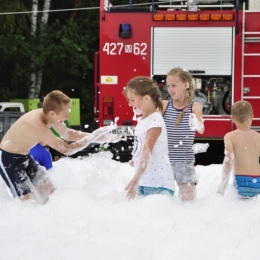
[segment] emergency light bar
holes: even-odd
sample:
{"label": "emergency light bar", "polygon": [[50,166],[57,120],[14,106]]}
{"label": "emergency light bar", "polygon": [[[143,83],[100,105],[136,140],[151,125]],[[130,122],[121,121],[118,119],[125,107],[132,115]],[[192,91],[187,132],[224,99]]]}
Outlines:
{"label": "emergency light bar", "polygon": [[234,19],[234,15],[232,14],[154,14],[153,16],[153,20],[156,21],[210,21],[208,20],[215,21],[231,21]]}

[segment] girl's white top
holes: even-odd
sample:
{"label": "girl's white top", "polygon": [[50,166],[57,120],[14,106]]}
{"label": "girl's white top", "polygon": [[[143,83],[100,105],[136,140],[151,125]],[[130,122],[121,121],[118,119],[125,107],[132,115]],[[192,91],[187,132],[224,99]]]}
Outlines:
{"label": "girl's white top", "polygon": [[136,171],[140,163],[144,165],[144,162],[140,162],[143,147],[146,140],[147,133],[148,129],[160,127],[161,129],[161,133],[158,138],[156,142],[150,155],[149,161],[147,165],[146,169],[139,182],[139,186],[157,187],[163,187],[174,191],[174,179],[170,161],[168,155],[168,151],[167,136],[166,129],[164,121],[160,112],[155,112],[143,119],[139,118],[137,125],[135,129],[135,138],[133,154],[133,160],[135,169]]}

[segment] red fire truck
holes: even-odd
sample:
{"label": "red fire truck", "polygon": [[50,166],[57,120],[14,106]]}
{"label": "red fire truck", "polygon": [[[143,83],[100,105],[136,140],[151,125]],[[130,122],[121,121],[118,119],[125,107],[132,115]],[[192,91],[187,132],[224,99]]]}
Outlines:
{"label": "red fire truck", "polygon": [[196,85],[195,97],[203,106],[205,134],[196,136],[197,142],[208,142],[210,146],[207,154],[202,154],[203,158],[208,157],[207,163],[222,163],[224,150],[223,136],[235,127],[231,120],[230,113],[231,106],[235,101],[244,100],[251,102],[254,110],[254,119],[251,128],[260,131],[260,16],[260,0],[249,0],[248,7],[243,4],[243,9],[239,11],[239,0],[236,0],[234,4],[223,4],[224,0],[188,0],[184,5],[182,1],[171,0],[167,5],[153,2],[148,6],[134,5],[130,0],[128,6],[112,6],[108,0],[100,0],[100,49],[95,58],[95,114],[98,118],[100,126],[108,125],[119,116],[117,134],[131,135],[130,128],[134,128],[133,113],[122,94],[123,88],[131,78],[142,75],[151,77],[158,82],[164,99],[169,98],[165,84],[166,75],[171,68],[180,67],[189,70],[193,77]]}

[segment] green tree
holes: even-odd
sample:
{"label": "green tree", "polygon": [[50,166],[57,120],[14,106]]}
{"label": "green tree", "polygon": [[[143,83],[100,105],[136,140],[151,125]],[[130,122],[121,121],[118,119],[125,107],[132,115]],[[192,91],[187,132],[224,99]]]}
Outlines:
{"label": "green tree", "polygon": [[[18,96],[28,92],[26,89],[30,82],[28,70],[28,65],[32,57],[30,32],[28,27],[29,21],[27,15],[23,14],[19,15],[0,15],[0,55],[1,59],[0,64],[0,101],[6,101],[15,96]],[[12,12],[13,10],[20,11],[25,11],[26,7],[18,1],[10,0],[12,1],[5,1],[0,4],[0,8],[1,12]]]}
{"label": "green tree", "polygon": [[[99,12],[98,8],[93,10],[85,10],[74,12],[66,12],[58,16],[61,18],[54,21],[50,14],[49,23],[43,32],[41,40],[43,47],[40,54],[38,55],[39,59],[38,64],[44,63],[43,68],[43,74],[42,91],[46,93],[54,89],[60,89],[71,97],[80,98],[81,100],[81,112],[82,122],[90,121],[93,120],[93,89],[94,80],[93,69],[94,55],[95,51],[98,51],[98,44],[99,26],[98,22]],[[81,1],[81,5],[78,7],[96,7],[98,1]],[[63,8],[72,8],[70,5]],[[73,14],[73,20],[71,18]]]}
{"label": "green tree", "polygon": [[[81,98],[82,111],[81,115],[84,122],[92,119],[93,109],[93,64],[94,52],[98,50],[98,23],[99,9],[91,10],[59,12],[51,12],[49,18],[48,22],[43,29],[38,31],[35,38],[30,35],[30,14],[16,15],[0,16],[0,27],[1,31],[0,40],[0,53],[1,57],[0,66],[0,101],[7,101],[12,98],[28,98],[28,87],[30,84],[31,62],[33,62],[35,71],[42,69],[43,77],[41,94],[45,94],[54,89],[59,89],[63,91],[71,97]],[[0,8],[1,12],[16,12],[30,10],[31,6],[31,0],[20,1],[11,0],[9,1],[0,2]],[[75,7],[72,1],[65,0],[63,1],[52,1],[51,9],[67,9]],[[98,7],[99,1],[78,1],[78,7]],[[39,10],[43,7],[44,0],[39,0]]]}

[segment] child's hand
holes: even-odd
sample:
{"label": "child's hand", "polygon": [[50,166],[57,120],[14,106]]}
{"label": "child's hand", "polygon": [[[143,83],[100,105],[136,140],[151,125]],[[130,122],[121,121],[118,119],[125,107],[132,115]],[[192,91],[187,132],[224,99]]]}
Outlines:
{"label": "child's hand", "polygon": [[218,194],[223,195],[224,195],[224,191],[222,186],[220,185],[217,191]]}
{"label": "child's hand", "polygon": [[93,131],[92,136],[92,142],[103,143],[109,143],[113,142],[113,143],[117,142],[121,140],[121,136],[120,136],[113,134],[109,133],[111,132],[111,128],[110,126],[106,126],[104,127],[98,128],[97,130]]}
{"label": "child's hand", "polygon": [[103,140],[104,143],[115,143],[120,141],[121,140],[121,136],[114,134],[107,133],[109,134],[105,134],[102,136],[102,140],[101,141]]}
{"label": "child's hand", "polygon": [[134,167],[134,164],[133,160],[131,160],[128,162],[131,167]]}
{"label": "child's hand", "polygon": [[197,116],[193,113],[191,113],[189,117],[189,121],[190,129],[194,131],[203,132],[204,130],[204,126],[203,122],[200,122],[197,118]]}
{"label": "child's hand", "polygon": [[125,189],[127,192],[127,198],[129,199],[133,199],[136,195],[137,191],[137,187],[139,179],[139,177],[138,179],[135,175],[132,180],[129,183]]}

